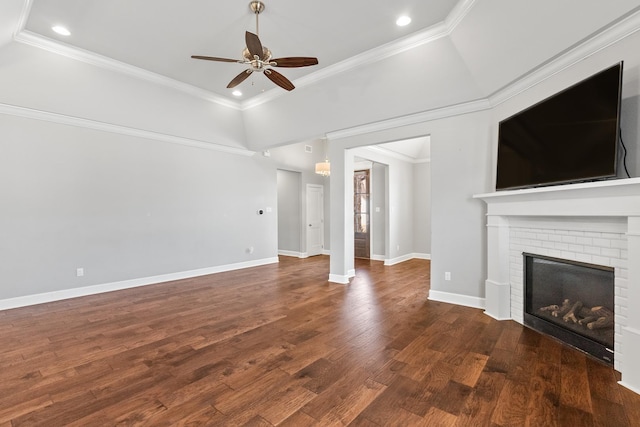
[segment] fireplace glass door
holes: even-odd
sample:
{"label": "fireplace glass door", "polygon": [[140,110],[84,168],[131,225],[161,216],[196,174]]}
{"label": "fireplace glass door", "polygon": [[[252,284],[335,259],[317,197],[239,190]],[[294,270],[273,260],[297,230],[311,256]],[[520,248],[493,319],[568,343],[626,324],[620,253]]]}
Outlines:
{"label": "fireplace glass door", "polygon": [[525,277],[525,324],[544,333],[548,334],[609,363],[613,363],[614,329],[614,272],[613,268],[524,253]]}

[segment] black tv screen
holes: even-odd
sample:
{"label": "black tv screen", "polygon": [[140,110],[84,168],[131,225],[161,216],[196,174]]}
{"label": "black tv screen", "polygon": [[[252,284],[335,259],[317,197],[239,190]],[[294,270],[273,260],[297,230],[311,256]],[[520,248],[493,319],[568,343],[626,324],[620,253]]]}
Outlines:
{"label": "black tv screen", "polygon": [[500,122],[498,146],[496,190],[516,189],[611,178],[616,177],[617,169],[617,154],[623,62],[620,62]]}

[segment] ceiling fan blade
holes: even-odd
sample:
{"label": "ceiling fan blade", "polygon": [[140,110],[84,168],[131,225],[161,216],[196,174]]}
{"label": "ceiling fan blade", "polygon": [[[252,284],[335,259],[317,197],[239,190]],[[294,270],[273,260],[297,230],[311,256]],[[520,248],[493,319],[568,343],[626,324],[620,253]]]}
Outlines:
{"label": "ceiling fan blade", "polygon": [[243,61],[232,59],[215,57],[205,56],[196,55],[192,55],[191,58],[196,59],[206,60],[224,62],[230,62],[239,63]]}
{"label": "ceiling fan blade", "polygon": [[259,38],[256,34],[251,33],[247,31],[245,36],[247,48],[253,57],[257,56],[261,59],[264,59],[263,47]]}
{"label": "ceiling fan blade", "polygon": [[236,86],[245,80],[251,75],[253,71],[250,69],[246,69],[248,70],[245,70],[239,74],[233,79],[231,81],[227,86],[227,88],[232,88]]}
{"label": "ceiling fan blade", "polygon": [[268,69],[263,72],[268,78],[277,85],[288,91],[292,91],[295,87],[290,80],[289,80],[284,76],[276,71],[274,70]]}
{"label": "ceiling fan blade", "polygon": [[276,62],[276,67],[302,67],[316,65],[318,64],[318,59],[314,57],[286,57],[280,58],[270,60],[271,63]]}

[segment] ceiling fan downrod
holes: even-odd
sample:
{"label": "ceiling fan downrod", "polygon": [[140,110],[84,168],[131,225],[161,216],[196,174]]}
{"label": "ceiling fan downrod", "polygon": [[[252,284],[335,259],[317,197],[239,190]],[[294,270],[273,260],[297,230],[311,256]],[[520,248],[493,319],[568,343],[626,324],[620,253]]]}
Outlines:
{"label": "ceiling fan downrod", "polygon": [[256,35],[260,36],[259,35],[259,15],[263,10],[264,12],[265,7],[264,2],[255,0],[250,2],[249,6],[251,11],[255,14],[256,18]]}

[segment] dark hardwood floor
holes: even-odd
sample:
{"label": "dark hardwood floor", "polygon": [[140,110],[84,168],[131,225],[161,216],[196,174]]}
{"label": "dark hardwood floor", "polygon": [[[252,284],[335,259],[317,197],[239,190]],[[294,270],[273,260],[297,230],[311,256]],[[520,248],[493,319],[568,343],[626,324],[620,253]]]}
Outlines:
{"label": "dark hardwood floor", "polygon": [[278,264],[0,312],[0,426],[220,425],[285,426],[339,425],[370,426],[640,426],[640,396],[618,385],[615,370],[511,321],[498,322],[475,309],[428,301],[429,261],[413,260],[389,268],[376,261],[357,260],[357,275],[348,286],[328,283],[328,256],[302,260],[284,257]]}

